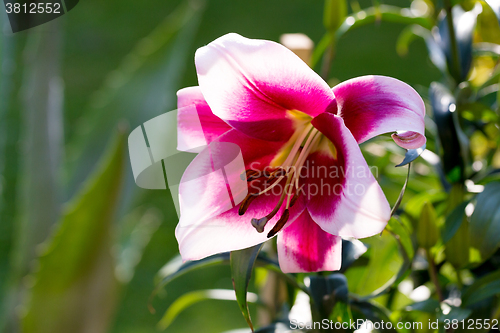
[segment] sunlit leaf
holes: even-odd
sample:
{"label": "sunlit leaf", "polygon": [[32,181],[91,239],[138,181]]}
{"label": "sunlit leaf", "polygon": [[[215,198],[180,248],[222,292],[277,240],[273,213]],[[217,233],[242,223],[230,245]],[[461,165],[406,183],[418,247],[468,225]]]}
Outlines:
{"label": "sunlit leaf", "polygon": [[327,276],[309,276],[311,294],[313,305],[312,309],[316,312],[318,316],[312,316],[318,318],[329,318],[336,303],[339,302],[347,303],[348,292],[347,279],[342,273],[334,273]]}
{"label": "sunlit leaf", "polygon": [[496,271],[485,276],[475,281],[471,286],[467,288],[462,298],[464,306],[470,306],[476,303],[488,298],[500,294],[500,271]]}
{"label": "sunlit leaf", "polygon": [[[201,290],[189,292],[184,294],[176,300],[169,306],[164,315],[158,324],[158,328],[163,330],[167,329],[182,311],[191,306],[202,301],[209,300],[223,300],[236,301],[236,297],[233,290],[219,289],[212,289],[208,290]],[[257,294],[249,293],[245,295],[248,302],[254,303],[257,302]]]}
{"label": "sunlit leaf", "polygon": [[500,182],[493,182],[486,185],[484,191],[477,196],[474,212],[470,218],[470,237],[471,245],[479,250],[481,257],[485,260],[491,256],[496,251],[500,245]]}
{"label": "sunlit leaf", "polygon": [[[454,97],[448,89],[443,85],[434,81],[429,88],[429,96],[433,110],[433,114],[434,120],[438,129],[439,139],[442,147],[441,152],[442,159],[444,170],[451,182],[455,182],[459,180],[463,171],[464,165],[464,157],[461,149],[461,145],[459,140],[457,124],[454,119],[454,113],[456,110],[456,102]],[[453,170],[458,168],[459,172],[458,176],[454,176]]]}
{"label": "sunlit leaf", "polygon": [[22,321],[23,333],[47,333],[86,332],[90,330],[94,332],[104,332],[114,305],[112,301],[116,286],[114,275],[114,259],[111,254],[111,233],[113,218],[123,177],[126,138],[125,131],[122,129],[90,180],[86,182],[83,188],[67,207],[54,235],[47,243],[38,261],[38,268],[32,277],[34,285],[29,290],[30,297],[26,307],[26,314]]}
{"label": "sunlit leaf", "polygon": [[232,251],[230,255],[231,277],[232,275],[233,286],[236,294],[236,298],[241,311],[250,328],[253,330],[253,325],[250,316],[246,299],[248,287],[257,256],[262,248],[262,243],[253,247],[236,251]]}
{"label": "sunlit leaf", "polygon": [[465,216],[465,208],[469,202],[463,202],[454,209],[446,218],[445,223],[443,227],[442,234],[442,240],[445,245],[455,234],[461,225]]}

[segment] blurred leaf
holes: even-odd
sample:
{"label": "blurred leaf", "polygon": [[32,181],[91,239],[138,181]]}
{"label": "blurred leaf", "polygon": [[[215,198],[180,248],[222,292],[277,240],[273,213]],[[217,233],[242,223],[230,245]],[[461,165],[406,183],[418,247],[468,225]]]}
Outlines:
{"label": "blurred leaf", "polygon": [[[381,306],[369,301],[363,301],[353,300],[349,303],[351,304],[351,309],[360,313],[367,319],[371,320],[373,322],[379,322],[383,321],[387,323],[392,322],[389,316],[389,311]],[[393,324],[391,329],[386,328],[389,325],[384,325],[384,329],[379,330],[382,332],[396,332],[395,327],[397,326]]]}
{"label": "blurred leaf", "polygon": [[387,230],[392,233],[401,245],[406,253],[407,256],[410,261],[412,261],[415,254],[415,246],[412,240],[410,231],[403,225],[399,219],[395,218],[391,218],[388,223]]}
{"label": "blurred leaf", "polygon": [[[24,80],[23,145],[23,183],[20,212],[21,225],[18,234],[16,254],[17,261],[18,276],[23,276],[28,273],[31,262],[37,257],[36,249],[38,245],[45,241],[50,234],[53,226],[59,219],[61,206],[60,198],[61,192],[59,187],[63,146],[63,121],[62,117],[63,109],[63,83],[60,76],[60,59],[61,27],[57,20],[45,24],[44,27],[53,30],[49,33],[34,33],[29,36],[26,45],[26,55],[24,65]],[[43,27],[36,27],[39,31]]]}
{"label": "blurred leaf", "polygon": [[39,267],[33,277],[34,284],[30,289],[30,299],[26,307],[26,316],[22,319],[23,333],[50,333],[105,332],[113,307],[113,296],[116,286],[114,275],[114,261],[111,255],[111,228],[123,175],[126,138],[123,128],[108,150],[94,174],[86,183],[80,192],[67,207],[54,235],[47,243],[39,259]]}
{"label": "blurred leaf", "polygon": [[423,207],[421,213],[419,222],[417,230],[417,237],[418,243],[422,248],[429,249],[434,246],[437,242],[439,237],[439,232],[437,224],[437,216],[432,203],[426,202]]}
{"label": "blurred leaf", "polygon": [[341,302],[347,303],[348,299],[348,289],[346,277],[340,273],[334,273],[327,276],[310,276],[310,287],[313,304],[312,310],[314,308],[313,317],[316,319],[329,318],[336,303]]}
{"label": "blurred leaf", "polygon": [[440,302],[434,299],[430,298],[429,299],[419,302],[414,303],[410,305],[405,308],[405,311],[419,311],[427,313],[435,314],[439,312],[440,310]]}
{"label": "blurred leaf", "polygon": [[500,44],[500,27],[499,22],[500,8],[500,4],[498,0],[487,0],[480,2],[482,6],[482,12],[478,15],[477,26],[477,34],[481,42],[493,43]]}
{"label": "blurred leaf", "polygon": [[442,232],[442,238],[443,244],[446,244],[455,234],[460,227],[465,216],[465,208],[469,203],[468,201],[460,204],[446,217],[445,223]]}
{"label": "blurred leaf", "polygon": [[[176,107],[175,91],[180,88],[180,82],[186,66],[192,57],[188,54],[200,21],[204,6],[204,0],[184,0],[177,6],[175,10],[148,35],[138,42],[129,54],[123,58],[117,69],[107,74],[102,87],[91,95],[89,108],[84,117],[79,121],[78,126],[68,146],[69,194],[88,173],[88,164],[93,162],[101,152],[102,146],[101,142],[105,142],[109,136],[109,128],[113,128],[120,119],[127,119],[132,129],[139,126],[144,122]],[[132,177],[127,177],[125,192],[137,191],[137,187],[133,181]],[[125,197],[129,198],[131,194],[127,193]]]}
{"label": "blurred leaf", "polygon": [[283,323],[276,323],[259,329],[254,333],[287,333],[291,331],[298,333],[305,332],[305,331],[300,330],[296,330],[294,326],[299,326],[292,323],[288,325],[287,325]]}
{"label": "blurred leaf", "polygon": [[[454,113],[456,109],[456,103],[455,99],[449,90],[443,85],[434,81],[429,88],[429,97],[433,110],[433,117],[438,129],[439,139],[442,148],[441,152],[444,170],[451,182],[455,182],[459,180],[463,171],[464,165],[464,161],[457,131],[456,123],[454,120]],[[458,177],[453,177],[453,171],[456,167],[460,170]]]}
{"label": "blurred leaf", "polygon": [[[221,253],[200,260],[183,262],[180,256],[175,257],[160,270],[159,275],[160,281],[155,289],[155,293],[165,286],[173,280],[178,278],[189,272],[202,268],[223,264],[230,264],[230,253]],[[299,282],[291,275],[283,273],[280,268],[278,263],[259,253],[256,260],[256,266],[275,272],[279,275],[288,283],[294,287],[303,291],[308,294],[310,294],[309,289]]]}
{"label": "blurred leaf", "polygon": [[383,4],[379,6],[367,8],[347,18],[334,34],[329,32],[325,34],[314,50],[311,60],[311,67],[314,68],[327,48],[331,43],[333,39],[338,40],[346,33],[356,28],[382,20],[382,21],[399,23],[408,25],[411,24],[415,24],[428,29],[432,28],[433,24],[428,18],[420,16],[416,16],[410,11],[397,7]]}
{"label": "blurred leaf", "polygon": [[474,282],[470,287],[468,287],[462,297],[463,305],[466,306],[471,306],[478,302],[488,298],[500,294],[500,271],[497,271],[482,277]]}
{"label": "blurred leaf", "polygon": [[[236,301],[236,297],[233,290],[217,289],[212,289],[208,290],[202,290],[185,293],[169,306],[161,320],[158,324],[158,328],[163,330],[167,329],[179,314],[187,308],[202,301],[209,300],[223,300]],[[248,297],[248,301],[253,303],[257,302],[257,295],[249,292]],[[247,295],[244,296],[247,300]]]}
{"label": "blurred leaf", "polygon": [[451,321],[455,321],[455,320],[459,322],[463,320],[468,318],[472,312],[472,310],[459,307],[451,306],[451,308],[450,312],[445,315],[446,314],[441,314],[438,318],[439,321],[442,322],[447,319]]}
{"label": "blurred leaf", "polygon": [[[0,58],[3,64],[0,74],[0,147],[0,221],[0,332],[2,332],[6,321],[13,315],[4,310],[7,306],[9,293],[8,282],[9,275],[13,266],[14,258],[12,251],[14,247],[15,229],[16,227],[19,197],[18,191],[20,176],[20,165],[22,153],[19,149],[21,123],[22,119],[18,96],[21,85],[21,76],[23,70],[21,52],[19,45],[24,41],[20,38],[3,31],[0,35]],[[0,15],[0,26],[4,26],[7,15]]]}
{"label": "blurred leaf", "polygon": [[438,24],[439,30],[437,37],[437,41],[441,46],[446,56],[449,71],[457,82],[458,83],[464,80],[467,76],[471,67],[472,61],[472,40],[475,24],[476,26],[477,16],[481,10],[481,6],[479,5],[470,11],[464,11],[461,6],[454,6],[451,11],[453,18],[453,26],[457,49],[455,54],[458,56],[458,65],[455,64],[454,53],[452,49],[452,44],[447,19],[447,15],[442,16]]}
{"label": "blurred leaf", "polygon": [[[371,299],[386,293],[403,279],[410,265],[410,261],[403,246],[398,238],[393,236],[386,232],[380,236],[374,236],[363,241],[368,244],[370,257],[369,263],[361,275],[357,273],[359,280],[356,285],[349,284],[350,290],[356,294],[365,295],[360,298],[365,299]],[[355,282],[350,280],[349,269],[346,273],[347,278],[350,283]]]}
{"label": "blurred leaf", "polygon": [[[496,16],[498,21],[500,22],[500,1],[498,0],[484,0],[488,5],[494,13]],[[483,8],[485,7],[484,5]]]}
{"label": "blurred leaf", "polygon": [[325,0],[324,19],[323,23],[327,31],[334,33],[341,25],[344,21],[347,15],[347,0]]}
{"label": "blurred leaf", "polygon": [[476,200],[475,208],[474,212],[470,218],[470,237],[471,245],[479,250],[483,260],[487,259],[497,250],[500,245],[500,182],[493,182],[486,185],[483,192],[477,195]]}
{"label": "blurred leaf", "polygon": [[261,249],[263,244],[258,244],[258,245],[245,249],[235,251],[231,251],[230,258],[231,273],[233,285],[236,294],[236,298],[241,311],[250,328],[254,330],[250,316],[247,303],[247,292],[249,283],[255,263],[255,261]]}
{"label": "blurred leaf", "polygon": [[360,241],[356,239],[348,240],[342,238],[342,259],[340,272],[345,272],[349,267],[351,265],[361,256],[367,251],[367,247]]}

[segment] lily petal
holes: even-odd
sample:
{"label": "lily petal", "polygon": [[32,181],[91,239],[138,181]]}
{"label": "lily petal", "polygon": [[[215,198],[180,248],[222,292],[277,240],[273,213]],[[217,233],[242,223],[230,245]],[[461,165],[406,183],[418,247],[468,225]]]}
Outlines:
{"label": "lily petal", "polygon": [[416,91],[405,83],[393,78],[382,76],[363,76],[346,81],[336,86],[332,89],[335,95],[337,103],[337,114],[344,119],[346,125],[359,143],[363,142],[375,136],[389,132],[399,132],[392,137],[398,145],[407,149],[415,149],[420,147],[426,142],[424,118],[425,114],[425,106],[423,101]]}
{"label": "lily petal", "polygon": [[[184,173],[179,187],[180,205],[181,210],[179,223],[176,229],[176,237],[179,243],[181,255],[184,260],[196,260],[217,253],[250,247],[267,240],[267,233],[276,222],[284,211],[284,207],[269,221],[264,233],[258,233],[251,224],[251,219],[264,217],[272,211],[278,202],[284,182],[273,191],[266,192],[253,201],[243,216],[238,215],[239,204],[249,191],[256,192],[262,187],[252,184],[248,189],[246,181],[240,178],[246,168],[258,171],[265,169],[285,142],[269,142],[249,137],[242,133],[233,129],[221,136],[193,160]],[[289,220],[293,221],[305,208],[305,200],[298,200],[290,210]],[[232,160],[235,154],[234,147],[238,147],[245,164],[236,169]]]}
{"label": "lily petal", "polygon": [[[262,195],[258,197],[253,201],[244,215],[240,216],[238,213],[238,206],[208,220],[200,221],[188,220],[188,216],[183,216],[181,213],[181,218],[175,232],[179,245],[179,250],[183,260],[197,260],[218,253],[246,248],[259,244],[267,240],[267,234],[283,213],[284,209],[284,204],[276,215],[269,221],[262,233],[258,233],[251,223],[251,218],[260,218],[267,215],[275,207],[279,200],[279,196],[271,192],[267,195]],[[298,200],[295,204],[289,211],[289,223],[294,221],[305,209],[305,204],[304,200]]]}
{"label": "lily petal", "polygon": [[278,249],[278,257],[281,270],[285,273],[314,272],[319,271],[330,271],[339,270],[341,266],[341,238],[323,231],[313,220],[307,210],[304,210],[300,216],[292,223],[278,234],[278,239],[277,243]]}
{"label": "lily petal", "polygon": [[[335,153],[327,154],[324,150],[310,154],[309,163],[317,172],[315,176],[306,177],[306,194],[308,198],[307,208],[312,218],[322,229],[331,234],[348,237],[362,238],[371,236],[381,232],[385,227],[390,217],[390,207],[382,190],[372,174],[364,158],[354,137],[344,123],[343,119],[330,113],[324,113],[313,119],[312,124],[329,139],[335,148]],[[328,174],[324,177],[324,172],[320,172],[320,166],[328,166]],[[315,185],[313,190],[321,192],[311,196],[311,185]]]}
{"label": "lily petal", "polygon": [[177,150],[182,151],[199,152],[208,144],[232,128],[218,117],[214,115],[205,100],[201,92],[200,88],[198,86],[181,89],[177,92],[178,102],[178,143]]}
{"label": "lily petal", "polygon": [[315,116],[327,110],[334,101],[334,95],[326,83],[294,53],[278,43],[262,40],[252,40],[233,33],[223,36],[196,51],[195,60],[200,88],[213,113],[238,130],[252,137],[272,141],[288,140],[294,130],[294,119],[288,115],[288,110],[298,110],[311,116]]}

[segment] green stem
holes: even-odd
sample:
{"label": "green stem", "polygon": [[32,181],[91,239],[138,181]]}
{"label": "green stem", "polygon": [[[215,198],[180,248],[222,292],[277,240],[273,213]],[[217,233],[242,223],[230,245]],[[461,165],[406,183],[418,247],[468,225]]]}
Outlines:
{"label": "green stem", "polygon": [[444,0],[444,6],[446,13],[447,26],[448,26],[450,42],[452,61],[450,71],[457,84],[461,81],[461,70],[457,44],[455,32],[454,28],[453,19],[452,8],[450,0]]}
{"label": "green stem", "polygon": [[436,289],[436,292],[438,296],[440,302],[442,302],[444,299],[439,281],[438,279],[436,266],[434,260],[431,255],[429,250],[426,250],[427,257],[428,263],[428,267],[431,280],[434,285]]}
{"label": "green stem", "polygon": [[328,80],[329,72],[330,74],[331,65],[335,56],[335,50],[336,38],[332,35],[331,41],[324,55],[323,60],[321,71],[321,77],[326,81]]}

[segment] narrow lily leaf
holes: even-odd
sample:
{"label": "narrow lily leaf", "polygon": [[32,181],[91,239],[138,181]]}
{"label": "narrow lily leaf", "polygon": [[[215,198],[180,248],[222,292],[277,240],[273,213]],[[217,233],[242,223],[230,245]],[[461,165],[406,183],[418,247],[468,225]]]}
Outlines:
{"label": "narrow lily leaf", "polygon": [[348,300],[348,289],[346,277],[340,273],[334,273],[328,276],[310,276],[310,287],[313,304],[313,308],[318,316],[312,316],[319,318],[329,318],[335,305],[338,301],[346,303]]}
{"label": "narrow lily leaf", "polygon": [[344,272],[362,255],[367,251],[367,247],[360,241],[356,239],[348,240],[342,238],[342,260],[340,272]]}
{"label": "narrow lily leaf", "polygon": [[159,271],[158,276],[161,279],[158,284],[156,290],[158,290],[166,286],[170,282],[175,279],[180,277],[192,271],[199,269],[213,266],[223,264],[228,264],[229,260],[230,254],[226,252],[226,253],[217,254],[200,260],[183,262],[179,254],[170,261]]}
{"label": "narrow lily leaf", "polygon": [[[388,231],[393,235],[397,242],[397,246],[402,257],[403,261],[396,275],[394,275],[379,288],[367,295],[359,298],[361,300],[367,300],[375,298],[387,293],[393,288],[395,288],[406,276],[413,260],[409,258],[411,254],[406,251],[406,248],[403,244],[403,240],[407,237],[398,237],[389,227]],[[388,267],[391,260],[394,256],[395,248],[388,242],[380,252],[374,254],[370,260],[371,269],[369,269],[365,275],[367,278],[372,277],[370,278],[376,277],[378,274],[383,275],[379,272],[386,270],[385,267]]]}
{"label": "narrow lily leaf", "polygon": [[496,295],[500,293],[500,271],[496,271],[485,276],[475,281],[466,291],[463,295],[462,299],[464,307],[470,306],[476,303]]}
{"label": "narrow lily leaf", "polygon": [[[392,323],[391,319],[389,318],[389,314],[388,310],[377,304],[367,301],[352,300],[350,304],[351,304],[351,309],[360,313],[367,319],[371,320],[373,322],[379,322],[383,321],[387,323],[389,322]],[[388,329],[384,331],[391,332],[396,332],[395,327],[397,325],[393,324],[392,329]]]}
{"label": "narrow lily leaf", "polygon": [[[429,91],[429,96],[433,110],[433,114],[434,120],[438,129],[439,138],[442,149],[441,153],[444,170],[450,181],[455,182],[459,180],[464,168],[464,160],[457,131],[456,125],[453,118],[453,114],[456,110],[456,102],[454,97],[448,89],[443,85],[436,82],[432,82]],[[457,167],[459,171],[459,175],[457,177],[453,177],[453,172]]]}
{"label": "narrow lily leaf", "polygon": [[298,333],[301,333],[306,331],[294,329],[294,326],[299,326],[292,323],[288,325],[287,325],[283,323],[277,323],[261,328],[254,332],[257,333],[287,333],[291,331]]}
{"label": "narrow lily leaf", "polygon": [[[123,176],[126,138],[125,131],[121,131],[99,167],[77,196],[69,204],[55,233],[46,245],[38,261],[38,268],[33,277],[34,284],[29,291],[31,299],[26,306],[26,314],[22,321],[23,332],[29,333],[104,332],[113,309],[112,299],[117,286],[114,277],[114,259],[111,253],[113,216],[118,199]],[[86,304],[93,304],[90,308]]]}
{"label": "narrow lily leaf", "polygon": [[410,261],[414,259],[413,258],[415,253],[416,245],[412,239],[410,235],[411,235],[410,231],[408,230],[398,218],[391,218],[388,223],[387,230],[393,234],[396,239],[400,242],[406,254]]}
{"label": "narrow lily leaf", "polygon": [[247,294],[248,286],[255,263],[255,261],[261,249],[263,244],[260,244],[253,247],[241,250],[231,252],[230,257],[230,262],[232,279],[237,301],[241,311],[250,328],[254,330],[248,309],[247,298]]}
{"label": "narrow lily leaf", "polygon": [[397,167],[400,167],[408,164],[412,162],[416,159],[423,153],[426,148],[426,144],[425,143],[422,147],[415,149],[409,149],[405,154],[404,160],[399,164],[395,166]]}
{"label": "narrow lily leaf", "polygon": [[[223,300],[236,301],[235,293],[231,290],[223,289],[211,289],[209,290],[204,290],[194,291],[184,294],[173,302],[168,308],[158,324],[158,328],[163,330],[167,329],[182,311],[191,306],[202,301],[209,300]],[[258,296],[253,293],[249,293],[245,295],[247,300],[252,303],[257,302]]]}
{"label": "narrow lily leaf", "polygon": [[479,250],[480,253],[483,260],[487,259],[497,250],[500,245],[500,182],[493,182],[486,185],[484,191],[477,196],[475,209],[470,219],[470,237],[471,245]]}
{"label": "narrow lily leaf", "polygon": [[[183,262],[180,256],[176,256],[161,269],[158,275],[159,281],[152,296],[156,295],[159,290],[164,287],[172,281],[190,272],[203,268],[224,264],[230,264],[230,255],[227,251],[226,253],[217,254],[200,260]],[[302,284],[298,282],[295,278],[288,274],[283,273],[280,268],[278,262],[272,260],[261,254],[259,254],[256,260],[256,265],[279,275],[292,286],[303,291],[309,295],[309,289]]]}
{"label": "narrow lily leaf", "polygon": [[476,26],[477,16],[481,10],[481,6],[479,5],[472,10],[467,12],[463,10],[461,6],[454,6],[452,10],[453,20],[453,26],[455,31],[455,35],[458,59],[458,68],[455,64],[455,60],[453,58],[453,53],[447,21],[446,15],[442,17],[438,24],[439,30],[439,40],[445,54],[450,72],[456,81],[459,82],[463,81],[467,76],[471,67],[472,61],[472,40],[475,24]]}
{"label": "narrow lily leaf", "polygon": [[470,309],[465,309],[461,307],[458,307],[452,306],[450,312],[445,315],[441,314],[438,318],[439,321],[442,322],[446,320],[452,321],[459,322],[468,318],[472,312],[472,310]]}
{"label": "narrow lily leaf", "polygon": [[455,234],[460,227],[462,223],[465,216],[465,208],[469,203],[468,201],[460,204],[447,216],[444,227],[442,231],[442,238],[443,244],[446,244]]}
{"label": "narrow lily leaf", "polygon": [[403,29],[398,37],[396,44],[396,50],[399,56],[404,56],[408,54],[410,44],[417,38],[426,38],[430,36],[430,31],[418,25],[410,25]]}
{"label": "narrow lily leaf", "polygon": [[429,298],[429,299],[419,302],[414,303],[406,307],[405,311],[411,312],[409,311],[419,311],[432,314],[436,314],[440,309],[440,302],[432,298]]}

